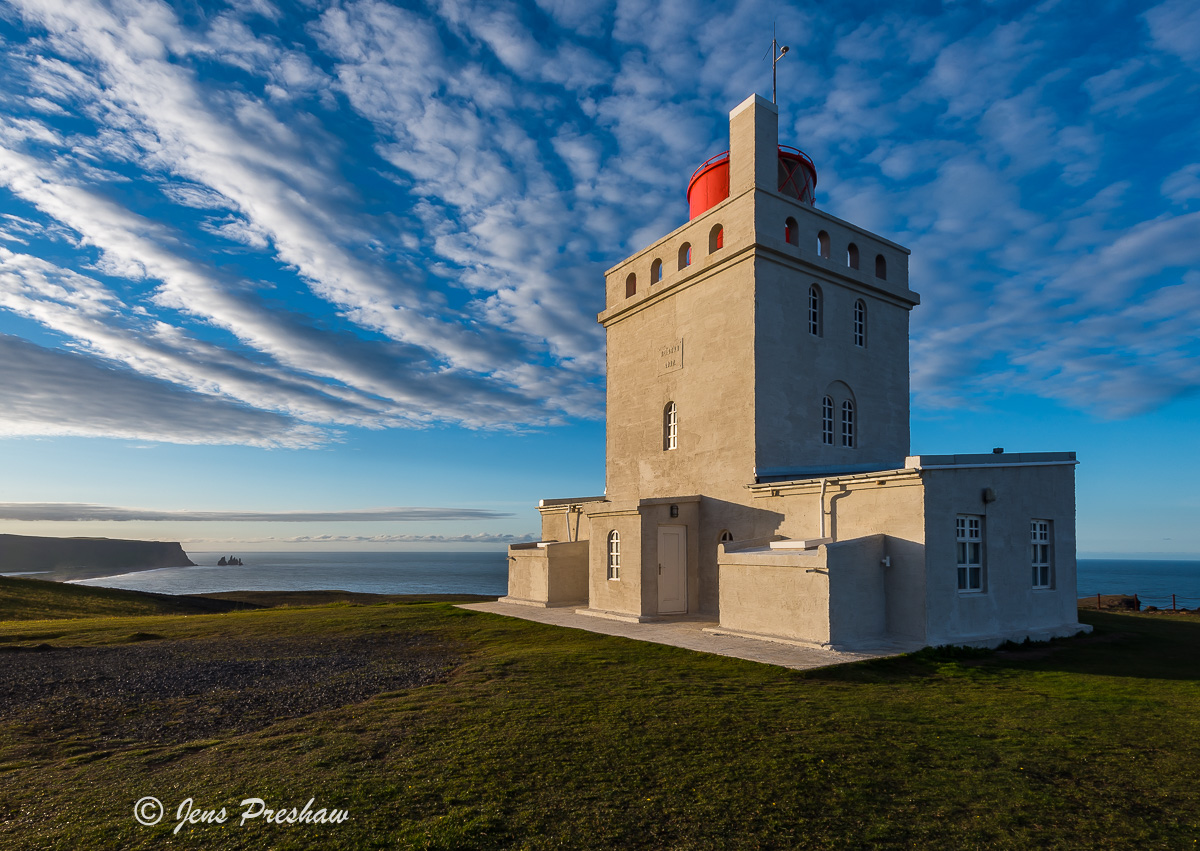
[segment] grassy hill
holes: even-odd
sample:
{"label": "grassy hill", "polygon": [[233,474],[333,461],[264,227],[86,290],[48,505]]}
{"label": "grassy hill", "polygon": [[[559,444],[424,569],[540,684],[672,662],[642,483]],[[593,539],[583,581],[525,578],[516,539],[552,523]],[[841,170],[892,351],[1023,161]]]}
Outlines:
{"label": "grassy hill", "polygon": [[253,602],[164,595],[69,584],[17,577],[0,577],[0,621],[91,617],[110,615],[193,614],[231,611],[256,607]]}
{"label": "grassy hill", "polygon": [[[1200,621],[1084,612],[1094,636],[999,652],[932,650],[894,659],[802,672],[458,609],[447,603],[338,604],[187,616],[157,614],[0,623],[0,848],[151,848],[170,843],[209,848],[673,848],[690,849],[898,847],[1103,848],[1189,847],[1200,835]],[[271,807],[334,807],[350,813],[342,825],[238,823],[242,799],[260,797]],[[176,809],[189,796],[199,808],[227,808],[227,823],[187,824],[173,837]],[[163,800],[168,816],[153,828],[134,822],[133,803],[150,794]]]}

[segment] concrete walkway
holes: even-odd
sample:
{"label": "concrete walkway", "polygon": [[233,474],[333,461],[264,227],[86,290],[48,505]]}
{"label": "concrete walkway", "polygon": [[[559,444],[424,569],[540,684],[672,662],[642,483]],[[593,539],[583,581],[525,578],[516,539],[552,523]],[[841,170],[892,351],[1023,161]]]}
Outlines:
{"label": "concrete walkway", "polygon": [[809,669],[895,655],[901,651],[897,649],[858,652],[838,651],[814,645],[802,646],[728,634],[715,634],[705,629],[717,629],[717,622],[692,616],[665,617],[659,621],[647,623],[631,623],[577,614],[574,607],[560,608],[543,608],[496,601],[465,604],[460,604],[460,608],[497,614],[547,624],[668,645],[794,669]]}

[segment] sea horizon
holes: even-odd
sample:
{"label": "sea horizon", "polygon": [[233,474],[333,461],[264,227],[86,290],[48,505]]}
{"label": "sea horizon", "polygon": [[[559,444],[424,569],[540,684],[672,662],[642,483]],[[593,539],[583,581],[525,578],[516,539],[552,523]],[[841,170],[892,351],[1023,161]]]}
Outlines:
{"label": "sea horizon", "polygon": [[[194,550],[187,553],[196,566],[134,570],[72,581],[76,584],[171,594],[201,594],[245,590],[283,591],[334,590],[387,594],[465,593],[504,596],[507,592],[507,551],[394,551],[390,552],[270,551],[239,550],[235,547],[221,550]],[[1177,607],[1200,608],[1200,558],[1077,558],[1076,598],[1102,595],[1137,595],[1143,604],[1170,608],[1173,599]],[[242,558],[243,565],[218,566],[219,558],[234,555]],[[35,579],[38,573],[23,573]]]}

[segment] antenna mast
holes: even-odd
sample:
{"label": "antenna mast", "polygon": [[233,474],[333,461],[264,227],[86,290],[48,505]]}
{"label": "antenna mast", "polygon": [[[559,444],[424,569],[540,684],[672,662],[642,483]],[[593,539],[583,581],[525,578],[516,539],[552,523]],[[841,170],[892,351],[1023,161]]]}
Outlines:
{"label": "antenna mast", "polygon": [[779,46],[776,38],[775,23],[773,22],[771,54],[772,58],[772,103],[777,105],[777,75],[776,66],[779,60],[791,49],[785,45],[781,47]]}

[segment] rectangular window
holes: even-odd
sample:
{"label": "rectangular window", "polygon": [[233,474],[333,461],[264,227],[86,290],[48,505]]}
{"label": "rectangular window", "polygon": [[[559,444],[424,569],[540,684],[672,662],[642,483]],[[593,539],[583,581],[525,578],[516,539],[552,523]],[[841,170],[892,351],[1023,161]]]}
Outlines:
{"label": "rectangular window", "polygon": [[957,579],[957,584],[959,592],[979,592],[983,591],[982,578],[982,558],[983,554],[982,541],[983,517],[976,515],[957,515],[956,521]]}
{"label": "rectangular window", "polygon": [[1034,519],[1030,524],[1031,545],[1032,587],[1036,589],[1048,589],[1052,587],[1051,521]]}
{"label": "rectangular window", "polygon": [[831,397],[825,396],[822,403],[822,440],[823,444],[832,446],[834,443],[834,405]]}

